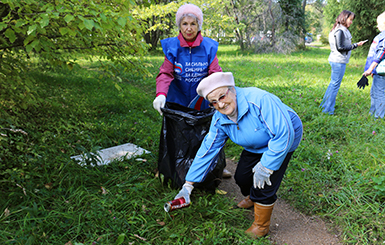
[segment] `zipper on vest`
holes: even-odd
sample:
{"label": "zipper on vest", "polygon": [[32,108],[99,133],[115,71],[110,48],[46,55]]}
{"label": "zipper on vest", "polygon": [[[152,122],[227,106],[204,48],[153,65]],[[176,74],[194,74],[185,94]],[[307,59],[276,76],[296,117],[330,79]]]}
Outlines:
{"label": "zipper on vest", "polygon": [[191,47],[189,47],[189,51],[191,55]]}
{"label": "zipper on vest", "polygon": [[239,130],[239,126],[237,122],[236,124],[237,126],[237,130]]}

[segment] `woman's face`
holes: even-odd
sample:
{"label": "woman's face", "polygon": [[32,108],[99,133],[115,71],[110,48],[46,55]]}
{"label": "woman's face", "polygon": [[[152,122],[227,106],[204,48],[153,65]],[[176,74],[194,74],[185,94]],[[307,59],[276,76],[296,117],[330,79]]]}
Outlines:
{"label": "woman's face", "polygon": [[188,16],[187,16],[183,18],[180,24],[180,30],[185,40],[189,42],[195,41],[196,37],[198,33],[198,23],[196,19],[192,17]]}
{"label": "woman's face", "polygon": [[346,22],[346,27],[349,28],[352,23],[354,18],[352,14],[351,17],[350,15]]}
{"label": "woman's face", "polygon": [[220,113],[231,117],[236,115],[237,111],[237,107],[236,94],[231,91],[228,87],[221,87],[214,90],[209,94],[207,96],[208,101],[213,104],[213,107],[220,112]]}

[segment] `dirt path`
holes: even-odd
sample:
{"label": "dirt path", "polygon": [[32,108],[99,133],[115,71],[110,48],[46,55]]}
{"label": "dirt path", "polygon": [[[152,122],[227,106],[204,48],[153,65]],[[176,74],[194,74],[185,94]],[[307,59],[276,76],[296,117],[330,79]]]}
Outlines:
{"label": "dirt path", "polygon": [[[338,236],[329,232],[324,221],[315,216],[310,217],[303,214],[286,203],[282,200],[278,199],[273,210],[269,235],[269,239],[273,244],[280,245],[325,245],[332,245],[343,244],[339,242]],[[235,183],[234,178],[229,179],[224,179],[222,183],[219,185],[219,189],[226,191],[228,197],[235,200],[236,204],[244,198],[240,192],[238,187]],[[226,159],[227,164],[226,168],[232,173],[234,173],[236,168],[236,163],[230,159]],[[253,215],[253,210],[250,210],[250,215],[247,216],[250,218],[250,225],[254,218]]]}

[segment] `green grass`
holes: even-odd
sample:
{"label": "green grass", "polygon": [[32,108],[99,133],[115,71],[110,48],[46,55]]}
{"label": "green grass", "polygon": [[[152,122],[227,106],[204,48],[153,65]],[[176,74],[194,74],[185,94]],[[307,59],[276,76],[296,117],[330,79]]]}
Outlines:
{"label": "green grass", "polygon": [[[87,63],[85,58],[81,65],[70,71],[32,69],[29,75],[36,79],[35,90],[36,101],[23,108],[18,101],[0,95],[0,196],[0,244],[64,244],[68,242],[88,244],[128,244],[133,242],[141,244],[253,244],[242,232],[251,224],[242,210],[233,209],[233,202],[220,195],[208,195],[198,190],[193,193],[191,207],[166,214],[163,209],[163,204],[174,197],[178,191],[161,185],[156,174],[161,117],[152,107],[155,91],[155,77],[163,60],[162,54],[159,50],[147,58],[153,78],[141,78],[122,71],[119,80],[113,81],[95,64]],[[384,147],[385,133],[383,120],[374,120],[369,114],[370,99],[369,88],[358,90],[356,84],[363,72],[364,58],[350,60],[337,99],[335,115],[331,116],[322,114],[319,105],[329,83],[330,67],[327,61],[329,50],[315,48],[289,55],[265,54],[261,55],[241,52],[234,46],[220,46],[218,58],[223,70],[233,72],[237,86],[257,86],[277,95],[300,115],[304,125],[304,137],[290,164],[279,193],[279,198],[285,199],[302,212],[323,217],[335,226],[346,244],[369,244],[382,243],[385,239],[385,184]],[[147,161],[126,160],[99,167],[81,167],[69,157],[129,142],[133,143],[152,152],[143,156]],[[229,141],[225,149],[227,157],[237,160],[242,149]],[[257,244],[269,244],[268,239],[259,239]],[[102,188],[108,192],[103,195]]]}

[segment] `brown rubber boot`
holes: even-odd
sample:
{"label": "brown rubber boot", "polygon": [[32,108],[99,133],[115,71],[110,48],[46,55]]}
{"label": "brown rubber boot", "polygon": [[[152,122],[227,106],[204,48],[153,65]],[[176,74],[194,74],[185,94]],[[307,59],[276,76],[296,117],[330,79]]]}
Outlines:
{"label": "brown rubber boot", "polygon": [[247,209],[252,207],[254,206],[254,202],[250,200],[249,196],[246,197],[246,198],[241,201],[236,205],[240,208],[242,208]]}
{"label": "brown rubber boot", "polygon": [[270,224],[270,220],[274,205],[274,203],[269,205],[260,204],[258,203],[254,203],[254,217],[255,219],[253,223],[250,228],[245,231],[245,233],[253,237],[253,238],[257,238],[265,236],[269,231]]}

